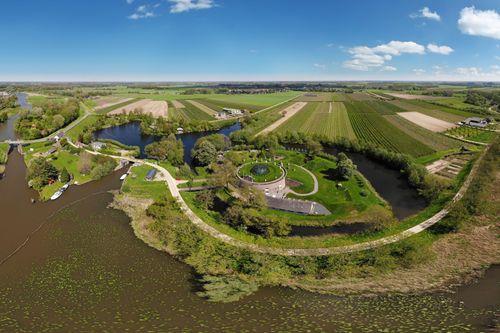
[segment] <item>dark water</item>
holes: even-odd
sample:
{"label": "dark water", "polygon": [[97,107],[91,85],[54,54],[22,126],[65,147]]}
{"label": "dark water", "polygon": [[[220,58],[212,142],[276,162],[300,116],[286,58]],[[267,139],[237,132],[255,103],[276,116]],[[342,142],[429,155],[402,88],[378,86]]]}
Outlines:
{"label": "dark water", "polygon": [[[162,138],[150,135],[144,135],[141,133],[140,124],[137,122],[133,122],[124,125],[116,126],[100,130],[95,132],[94,135],[96,139],[110,139],[115,140],[127,145],[140,147],[141,153],[140,157],[142,158],[146,157],[144,150],[147,145],[153,142],[161,139]],[[192,160],[191,155],[191,151],[198,139],[207,135],[216,133],[221,134],[228,135],[235,131],[241,129],[240,123],[236,123],[230,126],[225,127],[217,131],[200,132],[192,133],[188,133],[176,135],[176,137],[182,141],[184,145],[184,161],[191,166]]]}
{"label": "dark water", "polygon": [[16,95],[19,105],[23,108],[28,110],[32,110],[32,105],[28,102],[28,98],[29,96],[25,93],[17,93]]}
{"label": "dark water", "polygon": [[101,191],[119,187],[119,173],[108,177],[99,182],[71,188],[56,202],[31,205],[28,200],[35,194],[25,187],[23,165],[17,153],[12,153],[7,168],[7,177],[0,182],[0,201],[9,200],[2,207],[0,254],[7,253],[42,221],[49,215],[76,200],[80,201],[50,218],[47,224],[31,237],[26,247],[0,267],[0,332],[103,332],[354,332],[445,332],[484,331],[492,326],[500,302],[498,281],[500,277],[500,267],[490,269],[487,275],[474,284],[458,288],[455,294],[406,295],[371,297],[338,297],[276,287],[263,288],[256,293],[236,303],[216,304],[205,301],[195,294],[195,276],[189,267],[166,254],[150,248],[135,237],[127,218],[122,212],[106,208],[112,197]]}

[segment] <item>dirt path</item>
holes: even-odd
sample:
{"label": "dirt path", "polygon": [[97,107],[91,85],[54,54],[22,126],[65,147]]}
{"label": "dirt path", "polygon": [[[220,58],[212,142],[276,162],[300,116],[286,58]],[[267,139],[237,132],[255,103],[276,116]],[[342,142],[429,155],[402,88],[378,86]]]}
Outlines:
{"label": "dirt path", "polygon": [[216,114],[217,114],[217,112],[206,106],[196,101],[192,100],[188,100],[186,101],[190,103],[193,105],[197,108],[212,116]]}
{"label": "dirt path", "polygon": [[290,106],[285,109],[281,112],[284,116],[257,134],[256,136],[266,134],[272,131],[280,126],[304,107],[307,105],[307,102],[296,102]]}

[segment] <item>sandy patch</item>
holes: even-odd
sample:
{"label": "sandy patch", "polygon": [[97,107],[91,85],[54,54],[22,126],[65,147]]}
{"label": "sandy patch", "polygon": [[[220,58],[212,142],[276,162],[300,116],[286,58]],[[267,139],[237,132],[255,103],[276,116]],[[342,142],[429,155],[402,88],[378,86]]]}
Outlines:
{"label": "sandy patch", "polygon": [[185,106],[180,102],[176,100],[172,100],[171,102],[176,109],[185,108]]}
{"label": "sandy patch", "polygon": [[398,98],[410,100],[419,99],[433,99],[436,98],[432,96],[422,95],[407,94],[401,93],[385,93],[388,95]]}
{"label": "sandy patch", "polygon": [[132,112],[136,112],[150,115],[157,118],[160,117],[168,117],[168,105],[166,101],[154,101],[146,99],[147,100],[142,100],[117,109],[110,112],[109,115],[127,114]]}
{"label": "sandy patch", "polygon": [[186,100],[193,105],[197,108],[205,112],[210,115],[214,115],[218,113],[217,112],[206,106],[196,101],[192,100]]}
{"label": "sandy patch", "polygon": [[452,123],[441,120],[424,114],[417,112],[402,112],[397,114],[398,115],[422,127],[435,132],[442,132],[452,128],[457,127],[457,125]]}
{"label": "sandy patch", "polygon": [[448,167],[450,163],[449,161],[443,160],[438,160],[427,166],[426,167],[427,171],[434,174]]}
{"label": "sandy patch", "polygon": [[96,101],[98,105],[95,109],[98,110],[102,109],[116,105],[127,102],[133,99],[133,98],[118,99],[114,98],[108,98],[106,99],[101,99]]}
{"label": "sandy patch", "polygon": [[274,123],[269,126],[257,134],[257,136],[268,133],[272,131],[281,125],[307,105],[307,103],[305,102],[296,102],[282,111],[283,117],[279,119]]}

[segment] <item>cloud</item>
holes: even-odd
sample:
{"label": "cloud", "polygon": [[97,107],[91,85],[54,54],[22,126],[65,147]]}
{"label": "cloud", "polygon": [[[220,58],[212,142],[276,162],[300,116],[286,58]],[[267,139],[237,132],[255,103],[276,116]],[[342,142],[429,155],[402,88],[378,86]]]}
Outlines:
{"label": "cloud", "polygon": [[127,5],[128,4],[131,4],[135,1],[133,0],[126,0]]}
{"label": "cloud", "polygon": [[500,61],[500,56],[495,56],[495,59],[499,61]]}
{"label": "cloud", "polygon": [[427,49],[429,52],[436,53],[444,55],[448,55],[455,51],[450,47],[445,45],[441,46],[434,44],[431,43],[427,45]]}
{"label": "cloud", "polygon": [[392,66],[385,66],[380,70],[383,71],[391,71],[389,72],[397,71],[397,68]]}
{"label": "cloud", "polygon": [[477,76],[481,75],[482,71],[481,68],[475,67],[459,67],[455,70],[457,74],[465,76]]}
{"label": "cloud", "polygon": [[314,65],[313,63],[313,67],[317,69],[324,70],[326,69],[326,65],[324,64],[315,63]]}
{"label": "cloud", "polygon": [[132,15],[128,16],[129,19],[133,20],[137,20],[142,19],[155,17],[154,8],[155,8],[159,7],[156,5],[152,7],[148,5],[142,5],[137,7],[135,11]]}
{"label": "cloud", "polygon": [[424,46],[411,41],[406,42],[398,41],[391,41],[391,42],[373,47],[361,46],[353,47],[347,51],[353,56],[350,60],[344,62],[343,67],[356,70],[367,71],[373,68],[378,68],[383,66],[386,61],[392,60],[393,56],[398,56],[405,53],[414,54],[425,54],[425,48]]}
{"label": "cloud", "polygon": [[333,43],[329,43],[325,45],[327,46],[325,47],[332,48],[336,45]]}
{"label": "cloud", "polygon": [[432,20],[440,21],[441,19],[440,15],[436,12],[432,12],[428,7],[423,7],[422,9],[417,12],[419,13],[414,13],[410,14],[410,17],[414,19],[417,18],[424,18]]}
{"label": "cloud", "polygon": [[413,71],[415,75],[420,76],[418,75],[423,75],[426,71],[423,69],[415,69],[411,70]]}
{"label": "cloud", "polygon": [[500,39],[500,14],[493,10],[476,10],[474,6],[463,8],[460,13],[460,17],[458,21],[458,26],[462,33],[470,35],[487,37],[496,39]]}
{"label": "cloud", "polygon": [[209,9],[215,6],[213,0],[167,0],[172,4],[170,8],[170,13],[179,13],[186,12],[192,10],[196,10]]}

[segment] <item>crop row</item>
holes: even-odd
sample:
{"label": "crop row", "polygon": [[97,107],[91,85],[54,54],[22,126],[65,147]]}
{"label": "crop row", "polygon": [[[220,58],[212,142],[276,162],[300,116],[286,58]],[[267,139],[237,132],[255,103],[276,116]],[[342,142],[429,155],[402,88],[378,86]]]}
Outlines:
{"label": "crop row", "polygon": [[349,117],[355,133],[358,139],[365,142],[375,144],[397,152],[409,154],[413,156],[421,156],[433,153],[432,149],[421,142],[411,137],[402,131],[392,125],[380,115],[375,112],[362,112],[363,103],[350,102],[346,104]]}

